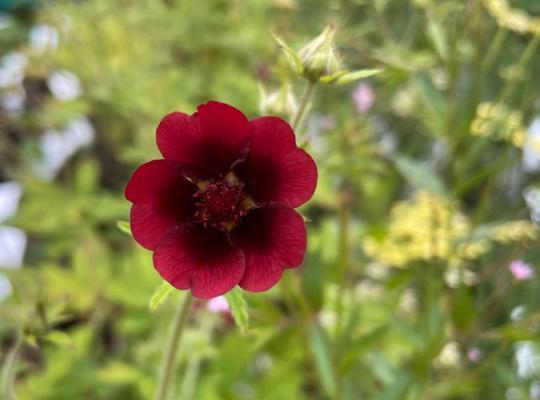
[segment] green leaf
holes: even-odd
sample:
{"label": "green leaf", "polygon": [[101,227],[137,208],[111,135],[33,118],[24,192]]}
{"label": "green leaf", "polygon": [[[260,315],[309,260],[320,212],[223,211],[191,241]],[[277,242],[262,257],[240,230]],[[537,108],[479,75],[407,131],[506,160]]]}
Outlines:
{"label": "green leaf", "polygon": [[132,236],[132,233],[130,227],[130,223],[126,221],[118,221],[117,224],[118,229],[124,233],[128,235]]}
{"label": "green leaf", "polygon": [[155,312],[167,299],[172,292],[174,291],[174,287],[168,283],[164,281],[156,290],[152,295],[149,302],[149,308],[151,312]]}
{"label": "green leaf", "polygon": [[461,330],[469,328],[473,321],[475,314],[475,308],[470,288],[469,288],[462,283],[457,289],[451,300],[451,308],[450,313],[455,327]]}
{"label": "green leaf", "polygon": [[432,168],[418,161],[404,157],[396,157],[393,161],[397,170],[407,181],[413,188],[420,189],[426,189],[435,194],[444,198],[448,197],[448,194],[441,179],[434,173]]}
{"label": "green leaf", "polygon": [[444,30],[440,24],[432,20],[429,20],[427,28],[427,34],[432,43],[434,48],[439,56],[445,61],[448,57],[448,48],[446,35]]}
{"label": "green leaf", "polygon": [[348,74],[348,70],[342,70],[336,72],[332,74],[322,76],[319,80],[319,82],[323,83],[328,84],[336,83],[340,78]]}
{"label": "green leaf", "polygon": [[[341,85],[346,84],[378,74],[382,72],[382,69],[366,69],[350,72],[348,72],[337,77],[335,81],[336,84]],[[323,81],[324,76],[321,80]]]}
{"label": "green leaf", "polygon": [[413,80],[414,85],[418,92],[421,109],[418,110],[418,116],[428,131],[430,136],[441,137],[448,133],[447,131],[448,113],[448,107],[446,99],[439,89],[437,89],[432,81],[432,79],[422,74],[417,74]]}
{"label": "green leaf", "polygon": [[236,288],[225,294],[225,296],[229,304],[233,318],[236,324],[242,333],[246,333],[248,328],[249,322],[249,315],[247,309],[247,304],[240,289]]}
{"label": "green leaf", "polygon": [[327,341],[322,330],[319,326],[312,326],[309,331],[309,338],[311,350],[315,359],[315,363],[323,386],[327,394],[330,398],[334,397],[336,390],[336,385],[329,348]]}
{"label": "green leaf", "polygon": [[300,58],[296,51],[291,48],[279,37],[276,34],[272,33],[273,38],[277,43],[282,51],[283,51],[289,64],[294,71],[299,74],[303,71],[303,66]]}
{"label": "green leaf", "polygon": [[67,333],[57,330],[53,330],[45,335],[44,339],[47,341],[60,347],[74,347],[74,344],[72,340]]}
{"label": "green leaf", "polygon": [[36,348],[38,347],[37,337],[35,335],[31,334],[25,334],[24,337],[25,342],[29,345]]}

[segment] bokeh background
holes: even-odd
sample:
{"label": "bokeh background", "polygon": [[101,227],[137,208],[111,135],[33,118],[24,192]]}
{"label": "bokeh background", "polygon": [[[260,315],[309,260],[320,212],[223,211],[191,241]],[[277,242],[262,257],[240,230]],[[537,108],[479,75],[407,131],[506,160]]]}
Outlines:
{"label": "bokeh background", "polygon": [[343,64],[351,69],[384,68],[377,76],[344,85],[319,85],[298,140],[313,155],[319,167],[319,185],[313,200],[300,210],[308,219],[308,252],[301,270],[287,272],[280,283],[265,294],[244,294],[250,321],[246,334],[236,327],[225,299],[196,303],[183,339],[170,399],[186,400],[391,399],[540,399],[540,253],[537,225],[540,221],[540,2],[536,0],[135,0],[28,1],[2,0],[0,6],[0,325],[1,398],[27,400],[151,399],[170,320],[183,293],[174,293],[159,309],[149,313],[149,300],[160,283],[150,256],[116,225],[130,216],[122,191],[132,171],[142,162],[158,157],[154,130],[162,115],[175,110],[193,113],[197,104],[214,99],[234,104],[248,115],[275,114],[290,119],[307,82],[293,73],[272,34],[279,35],[291,48],[299,49],[331,23],[337,28],[336,43]]}

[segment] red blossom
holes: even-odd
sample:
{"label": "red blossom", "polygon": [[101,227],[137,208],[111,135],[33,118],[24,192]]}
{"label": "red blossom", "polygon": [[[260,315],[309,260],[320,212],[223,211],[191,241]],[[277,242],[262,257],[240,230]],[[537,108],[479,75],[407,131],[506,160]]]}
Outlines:
{"label": "red blossom", "polygon": [[133,204],[131,211],[131,227],[135,240],[144,247],[153,251],[153,264],[163,278],[178,289],[190,289],[195,297],[208,298],[219,296],[238,285],[248,291],[264,291],[275,285],[280,279],[284,269],[298,267],[302,262],[306,247],[306,231],[302,218],[294,209],[309,200],[315,191],[317,179],[317,170],[314,161],[304,150],[297,147],[293,130],[283,119],[269,116],[248,120],[242,112],[227,104],[211,101],[198,107],[197,112],[191,115],[175,112],[164,117],[157,128],[157,145],[164,159],[147,162],[136,170],[127,185],[125,195]]}

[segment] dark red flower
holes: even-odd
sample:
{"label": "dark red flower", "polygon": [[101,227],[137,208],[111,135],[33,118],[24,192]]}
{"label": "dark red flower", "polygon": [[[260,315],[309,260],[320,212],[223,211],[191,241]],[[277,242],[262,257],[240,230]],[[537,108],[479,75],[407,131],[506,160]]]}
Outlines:
{"label": "dark red flower", "polygon": [[136,241],[153,252],[153,263],[160,275],[177,289],[191,289],[193,295],[200,298],[209,298],[223,294],[237,285],[248,291],[264,291],[277,284],[284,268],[295,268],[301,264],[306,248],[306,232],[303,219],[294,209],[310,199],[316,187],[317,171],[314,161],[305,151],[297,147],[293,130],[283,119],[270,116],[248,120],[238,109],[226,104],[212,101],[198,107],[197,112],[191,115],[175,112],[164,117],[157,128],[157,145],[164,159],[147,162],[135,171],[126,188],[126,198],[133,203],[131,211],[131,228]]}

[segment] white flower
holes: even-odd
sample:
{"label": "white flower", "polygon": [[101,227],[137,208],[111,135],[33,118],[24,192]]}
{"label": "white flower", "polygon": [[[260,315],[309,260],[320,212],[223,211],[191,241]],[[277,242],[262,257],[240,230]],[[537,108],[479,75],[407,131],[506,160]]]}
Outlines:
{"label": "white flower", "polygon": [[63,70],[54,72],[48,77],[47,82],[49,88],[53,96],[59,100],[64,101],[68,101],[73,100],[80,96],[82,92],[80,81],[76,75],[66,70]]}
{"label": "white flower", "polygon": [[80,149],[89,145],[93,142],[95,133],[93,127],[87,117],[78,117],[70,122],[63,132],[48,130],[41,138],[40,147],[43,158],[37,167],[39,174],[45,179],[52,179],[68,159]]}
{"label": "white flower", "polygon": [[21,230],[17,228],[4,226],[0,226],[0,268],[17,269],[22,266],[27,240],[26,234]]}
{"label": "white flower", "polygon": [[17,183],[12,181],[8,182],[0,183],[0,224],[15,215],[22,192],[22,187]]}
{"label": "white flower", "polygon": [[45,24],[37,24],[31,28],[29,35],[29,43],[31,48],[37,53],[42,53],[48,50],[55,50],[58,46],[59,37],[58,32],[55,28],[49,25]]}
{"label": "white flower", "polygon": [[[25,233],[19,229],[0,225],[0,269],[17,269],[22,266],[27,240]],[[6,182],[0,184],[0,224],[15,215],[22,192],[21,186],[15,182]],[[7,277],[0,273],[0,302],[11,293],[11,285]]]}
{"label": "white flower", "polygon": [[540,117],[536,117],[528,128],[526,139],[523,148],[523,154],[522,163],[523,169],[527,172],[534,172],[540,170]]}
{"label": "white flower", "polygon": [[24,72],[28,61],[27,57],[21,53],[17,52],[10,52],[5,55],[2,59],[0,65],[0,87],[3,88],[11,87],[15,87],[21,84],[23,80],[24,76]]}

